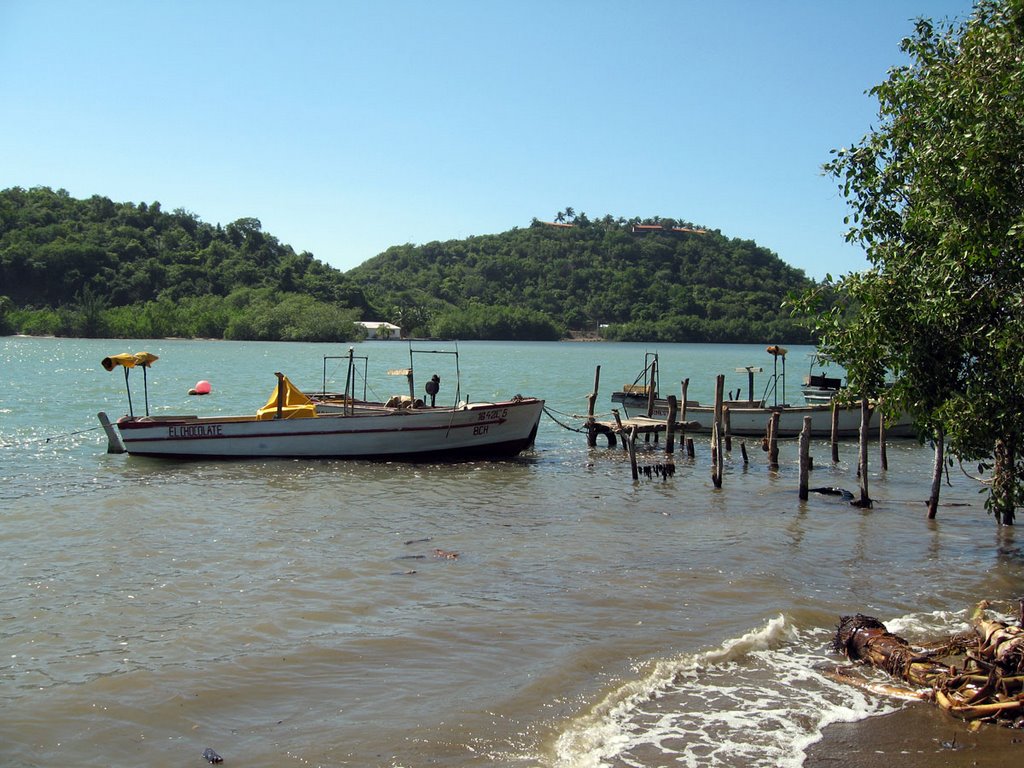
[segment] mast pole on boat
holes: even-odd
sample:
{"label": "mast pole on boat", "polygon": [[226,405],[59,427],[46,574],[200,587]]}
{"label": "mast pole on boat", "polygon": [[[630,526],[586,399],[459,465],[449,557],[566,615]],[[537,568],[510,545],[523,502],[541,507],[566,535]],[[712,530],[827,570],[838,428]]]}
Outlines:
{"label": "mast pole on boat", "polygon": [[409,347],[409,353],[410,363],[407,376],[409,390],[410,402],[414,403],[416,399],[414,381],[414,370],[413,351],[411,341]]}
{"label": "mast pole on boat", "polygon": [[282,372],[275,372],[275,376],[278,378],[277,395],[277,402],[276,419],[281,419],[283,415],[283,409],[285,394],[284,376]]}
{"label": "mast pole on boat", "polygon": [[354,414],[354,350],[351,346],[349,349],[345,391],[342,406],[343,413]]}
{"label": "mast pole on boat", "polygon": [[134,417],[132,401],[129,382],[129,366],[124,367],[125,382],[129,407],[129,416],[133,418]]}

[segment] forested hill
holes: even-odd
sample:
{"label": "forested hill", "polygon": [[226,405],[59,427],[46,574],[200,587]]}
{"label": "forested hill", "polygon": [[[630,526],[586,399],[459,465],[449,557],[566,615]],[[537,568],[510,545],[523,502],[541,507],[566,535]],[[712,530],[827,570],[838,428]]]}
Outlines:
{"label": "forested hill", "polygon": [[45,187],[0,190],[0,333],[133,337],[175,336],[273,340],[345,340],[356,334],[354,320],[387,320],[413,335],[469,339],[557,339],[569,333],[648,341],[795,342],[810,340],[780,307],[785,294],[807,287],[809,280],[765,248],[671,219],[588,219],[567,209],[555,224],[535,221],[528,227],[463,240],[393,247],[345,274],[275,239],[254,217],[214,226],[181,209],[165,213],[158,203],[117,203],[98,195],[83,200]]}
{"label": "forested hill", "polygon": [[30,189],[12,188],[0,191],[0,331],[85,336],[198,336],[255,339],[342,339],[354,336],[354,320],[371,311],[361,290],[341,272],[306,253],[298,253],[263,230],[257,218],[244,218],[223,226],[201,222],[194,214],[181,210],[165,213],[158,203],[117,203],[99,195],[76,200],[65,191],[42,187]]}
{"label": "forested hill", "polygon": [[454,241],[396,246],[346,273],[362,287],[373,305],[392,308],[393,321],[409,328],[430,328],[436,335],[465,338],[512,338],[525,328],[537,339],[562,332],[600,333],[606,338],[643,341],[810,342],[810,336],[780,307],[785,296],[811,284],[804,273],[785,264],[777,255],[749,240],[735,239],[673,219],[615,219],[609,216],[593,221],[567,210],[550,223],[534,220],[530,227]]}

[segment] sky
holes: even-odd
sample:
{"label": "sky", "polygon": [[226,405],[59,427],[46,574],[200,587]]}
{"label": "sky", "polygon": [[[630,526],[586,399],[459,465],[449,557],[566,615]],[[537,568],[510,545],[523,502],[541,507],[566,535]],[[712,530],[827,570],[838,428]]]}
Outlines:
{"label": "sky", "polygon": [[917,18],[966,19],[971,0],[547,0],[290,1],[240,0],[0,0],[0,188],[48,186],[84,199],[97,194],[119,202],[159,202],[165,212],[181,208],[214,225],[252,216],[274,237],[341,270],[349,270],[394,245],[458,239],[529,226],[532,219],[551,220],[568,206],[591,217],[673,217],[763,246],[816,280],[865,268],[863,250],[845,242],[847,205],[834,180],[821,173],[833,150],[856,142],[877,123],[877,102],[866,92],[904,60],[898,46]]}

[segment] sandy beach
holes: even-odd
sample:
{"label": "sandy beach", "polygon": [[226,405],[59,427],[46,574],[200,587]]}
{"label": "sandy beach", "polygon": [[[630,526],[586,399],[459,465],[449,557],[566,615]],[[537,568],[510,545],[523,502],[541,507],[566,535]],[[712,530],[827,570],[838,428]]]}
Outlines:
{"label": "sandy beach", "polygon": [[809,748],[805,768],[827,768],[840,765],[846,768],[876,768],[880,766],[898,766],[902,768],[933,768],[940,765],[946,768],[955,768],[1020,765],[1024,757],[1024,731],[988,725],[973,729],[968,724],[950,717],[928,703],[912,703],[897,712],[853,723],[836,724],[825,729],[823,740]]}

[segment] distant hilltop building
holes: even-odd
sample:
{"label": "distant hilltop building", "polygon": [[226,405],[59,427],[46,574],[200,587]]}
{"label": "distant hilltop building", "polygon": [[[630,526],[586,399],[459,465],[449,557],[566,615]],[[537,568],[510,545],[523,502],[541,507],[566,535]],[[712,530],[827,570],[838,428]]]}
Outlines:
{"label": "distant hilltop building", "polygon": [[361,327],[366,330],[367,339],[384,339],[401,338],[401,327],[387,322],[367,321],[357,321],[356,325]]}
{"label": "distant hilltop building", "polygon": [[651,233],[674,234],[707,234],[707,230],[689,227],[671,226],[667,226],[659,224],[636,224],[632,226],[632,234],[647,234]]}

